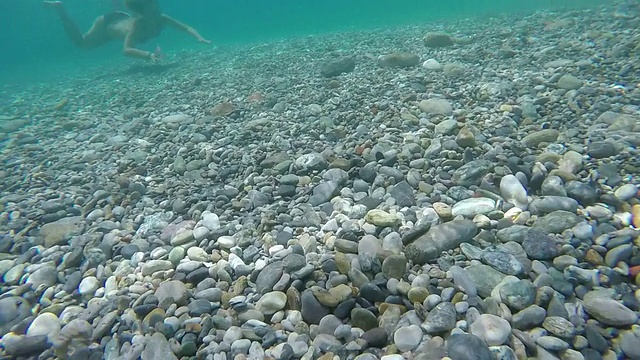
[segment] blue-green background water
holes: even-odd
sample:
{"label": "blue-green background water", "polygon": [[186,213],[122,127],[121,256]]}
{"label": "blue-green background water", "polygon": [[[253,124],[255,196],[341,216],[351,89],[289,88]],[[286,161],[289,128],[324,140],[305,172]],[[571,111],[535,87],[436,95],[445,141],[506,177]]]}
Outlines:
{"label": "blue-green background water", "polygon": [[[220,45],[254,43],[305,35],[349,30],[399,26],[405,24],[418,24],[447,19],[475,16],[479,17],[502,13],[518,14],[544,9],[587,7],[607,2],[603,0],[380,0],[159,0],[164,12],[194,27],[205,37]],[[0,5],[0,81],[4,84],[20,84],[53,80],[106,64],[126,65],[133,62],[120,54],[121,44],[113,43],[102,48],[87,51],[74,48],[65,36],[60,23],[52,9],[45,8],[40,0],[1,0]],[[96,17],[112,10],[111,0],[65,0],[65,5],[69,14],[83,30],[87,29]],[[193,49],[203,46],[184,35],[167,28],[157,41],[166,53]],[[147,50],[154,50],[154,42],[146,45]]]}

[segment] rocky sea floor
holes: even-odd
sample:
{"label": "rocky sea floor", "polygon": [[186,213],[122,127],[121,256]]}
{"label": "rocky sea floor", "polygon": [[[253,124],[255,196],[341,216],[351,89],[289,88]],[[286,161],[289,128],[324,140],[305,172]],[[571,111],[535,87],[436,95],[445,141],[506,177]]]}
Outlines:
{"label": "rocky sea floor", "polygon": [[156,66],[142,65],[116,72],[109,69],[3,96],[0,119],[2,146],[0,184],[0,359],[341,359],[640,359],[640,189],[640,9],[610,6],[593,10],[504,16],[386,30],[327,35],[178,55]]}

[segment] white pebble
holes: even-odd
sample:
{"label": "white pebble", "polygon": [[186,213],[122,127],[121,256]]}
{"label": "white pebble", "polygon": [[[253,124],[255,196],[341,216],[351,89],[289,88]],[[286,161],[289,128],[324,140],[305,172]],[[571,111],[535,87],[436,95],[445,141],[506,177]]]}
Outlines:
{"label": "white pebble", "polygon": [[217,242],[219,246],[225,249],[229,249],[236,245],[236,241],[234,237],[232,236],[222,236],[218,238]]}
{"label": "white pebble", "polygon": [[79,293],[82,295],[89,295],[94,294],[96,290],[100,287],[100,284],[97,278],[93,276],[89,276],[89,277],[84,278],[81,282],[78,287]]}
{"label": "white pebble", "polygon": [[187,251],[187,255],[190,259],[194,261],[198,261],[202,262],[210,260],[210,256],[208,255],[206,251],[198,247],[190,247]]}
{"label": "white pebble", "polygon": [[45,312],[38,315],[29,326],[27,330],[27,335],[31,336],[42,335],[46,335],[50,339],[57,335],[61,328],[61,323],[59,319],[55,314],[49,312]]}
{"label": "white pebble", "polygon": [[497,316],[489,314],[482,314],[470,325],[470,332],[475,335],[486,341],[489,346],[497,346],[505,343],[511,333],[511,327],[509,322]]}
{"label": "white pebble", "polygon": [[416,325],[412,325],[405,327],[403,327],[395,331],[394,336],[394,341],[399,351],[403,352],[408,351],[414,350],[420,343],[422,339],[423,335],[422,329]]}
{"label": "white pebble", "polygon": [[528,206],[528,199],[527,195],[526,190],[520,181],[513,175],[509,174],[502,177],[500,184],[500,192],[504,199],[514,205],[523,210],[526,210]]}
{"label": "white pebble", "polygon": [[209,236],[210,232],[210,231],[207,227],[201,226],[202,227],[198,227],[193,230],[193,236],[195,240],[199,242]]}
{"label": "white pebble", "polygon": [[214,213],[209,212],[211,211],[206,211],[202,213],[202,217],[200,221],[199,220],[199,224],[203,226],[209,230],[212,231],[216,230],[220,228],[220,224],[219,217]]}

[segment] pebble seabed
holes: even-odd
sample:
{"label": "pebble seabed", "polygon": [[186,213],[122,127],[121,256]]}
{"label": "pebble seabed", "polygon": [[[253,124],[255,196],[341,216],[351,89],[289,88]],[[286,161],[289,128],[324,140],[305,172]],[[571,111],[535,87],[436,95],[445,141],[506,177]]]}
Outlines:
{"label": "pebble seabed", "polygon": [[640,151],[640,30],[639,9],[628,2],[596,9],[493,17],[386,30],[316,36],[258,45],[179,54],[157,66],[136,66],[115,74],[110,70],[0,95],[9,100],[1,109],[2,167],[0,171],[0,357],[4,359],[456,359],[640,359],[640,276]]}

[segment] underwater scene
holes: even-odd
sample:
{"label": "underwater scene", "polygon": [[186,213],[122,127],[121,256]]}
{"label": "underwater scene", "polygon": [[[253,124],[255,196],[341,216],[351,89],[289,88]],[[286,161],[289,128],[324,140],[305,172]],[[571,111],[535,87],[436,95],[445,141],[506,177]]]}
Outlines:
{"label": "underwater scene", "polygon": [[640,359],[640,0],[252,0],[6,0],[0,4],[0,301],[0,359],[147,360],[591,360]]}

